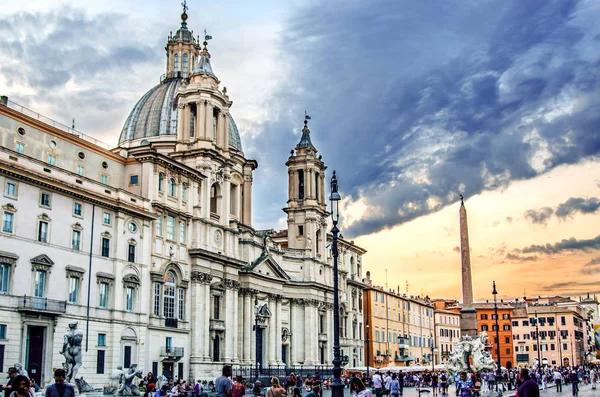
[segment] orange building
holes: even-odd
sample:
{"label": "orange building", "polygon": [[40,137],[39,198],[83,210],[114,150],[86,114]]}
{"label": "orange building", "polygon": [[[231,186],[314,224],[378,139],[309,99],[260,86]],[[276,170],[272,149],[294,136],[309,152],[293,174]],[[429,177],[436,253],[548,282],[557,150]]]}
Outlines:
{"label": "orange building", "polygon": [[512,324],[511,320],[513,312],[513,307],[502,302],[498,302],[498,322],[499,332],[498,330],[499,341],[496,335],[496,320],[494,308],[494,303],[475,303],[477,314],[478,332],[486,331],[489,337],[488,344],[489,350],[493,357],[494,361],[498,362],[497,350],[498,342],[500,345],[500,357],[501,365],[509,369],[514,367]]}

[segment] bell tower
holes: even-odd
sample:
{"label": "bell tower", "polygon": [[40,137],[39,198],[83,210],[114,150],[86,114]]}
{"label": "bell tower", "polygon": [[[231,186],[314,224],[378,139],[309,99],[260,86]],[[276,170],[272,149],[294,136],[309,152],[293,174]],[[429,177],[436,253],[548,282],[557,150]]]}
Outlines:
{"label": "bell tower", "polygon": [[317,156],[317,150],[312,143],[307,121],[311,118],[306,114],[300,141],[291,152],[286,165],[288,169],[288,196],[287,207],[283,209],[287,213],[288,233],[288,247],[310,251],[310,256],[324,259],[326,240],[327,215],[324,186],[326,166],[322,160],[322,156]]}

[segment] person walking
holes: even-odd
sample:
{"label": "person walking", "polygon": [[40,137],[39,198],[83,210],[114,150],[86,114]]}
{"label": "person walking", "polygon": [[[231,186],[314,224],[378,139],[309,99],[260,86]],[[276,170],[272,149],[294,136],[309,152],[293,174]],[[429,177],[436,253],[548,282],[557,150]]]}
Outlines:
{"label": "person walking", "polygon": [[459,374],[459,379],[457,383],[457,392],[460,397],[471,397],[473,396],[472,392],[475,390],[474,385],[470,377],[468,377],[466,371]]}
{"label": "person walking", "polygon": [[231,397],[233,392],[232,390],[233,386],[230,378],[232,374],[232,367],[227,365],[222,368],[222,375],[215,379],[215,397]]}
{"label": "person walking", "polygon": [[437,396],[438,392],[438,374],[435,372],[434,371],[431,375],[431,384],[434,397],[435,396]]}
{"label": "person walking", "polygon": [[398,376],[399,386],[399,395],[402,396],[403,394],[404,384],[405,376],[403,372],[399,372]]}
{"label": "person walking", "polygon": [[379,371],[377,371],[373,377],[372,381],[375,391],[376,397],[380,397],[382,396],[383,380],[381,375]]}
{"label": "person walking", "polygon": [[30,382],[27,376],[23,375],[17,375],[12,382],[12,391],[9,397],[35,397],[35,392],[30,387]]}
{"label": "person walking", "polygon": [[572,393],[573,397],[577,397],[579,389],[579,378],[577,372],[574,370],[573,369],[570,375],[570,379],[572,386]]}
{"label": "person walking", "polygon": [[372,397],[372,394],[370,390],[366,388],[364,384],[360,379],[355,377],[350,383],[351,395],[353,397]]}
{"label": "person walking", "polygon": [[[270,382],[271,386],[266,391],[265,396],[268,397],[282,397],[286,394],[286,390],[282,387],[277,377],[272,377]],[[316,396],[319,397],[319,393],[318,395],[315,391]],[[313,391],[316,387],[317,386],[313,386]]]}
{"label": "person walking", "polygon": [[389,384],[389,388],[390,396],[393,397],[399,397],[400,393],[400,385],[398,380],[396,374],[392,374],[391,379]]}
{"label": "person walking", "polygon": [[539,397],[540,395],[539,391],[539,387],[536,381],[531,378],[530,377],[528,369],[522,368],[520,374],[520,378],[522,382],[517,391],[517,395],[520,397]]}
{"label": "person walking", "polygon": [[563,378],[561,372],[556,368],[555,367],[553,374],[553,378],[556,385],[556,391],[560,393],[562,393],[562,384]]}
{"label": "person walking", "polygon": [[54,375],[55,383],[51,385],[47,388],[45,393],[45,397],[75,397],[75,392],[74,387],[70,384],[65,383],[66,376],[66,372],[63,368],[59,368],[55,370]]}

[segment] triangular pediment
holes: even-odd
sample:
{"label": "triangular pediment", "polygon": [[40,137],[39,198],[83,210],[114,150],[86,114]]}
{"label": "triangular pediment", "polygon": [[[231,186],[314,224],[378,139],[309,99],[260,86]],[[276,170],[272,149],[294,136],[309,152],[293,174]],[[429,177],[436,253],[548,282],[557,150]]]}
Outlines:
{"label": "triangular pediment", "polygon": [[49,266],[53,266],[54,262],[45,254],[41,254],[31,259],[30,262],[33,264]]}
{"label": "triangular pediment", "polygon": [[276,261],[271,255],[267,253],[262,255],[251,264],[247,269],[249,271],[256,274],[260,274],[269,277],[281,279],[283,281],[287,281],[291,279],[287,274],[279,265]]}

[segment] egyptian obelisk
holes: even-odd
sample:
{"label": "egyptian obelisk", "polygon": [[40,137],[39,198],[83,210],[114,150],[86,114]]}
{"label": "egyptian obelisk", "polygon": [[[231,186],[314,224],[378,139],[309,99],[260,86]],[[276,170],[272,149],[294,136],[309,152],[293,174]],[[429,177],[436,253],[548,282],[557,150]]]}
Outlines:
{"label": "egyptian obelisk", "polygon": [[461,312],[461,335],[478,335],[476,312],[473,302],[473,292],[471,268],[469,242],[467,218],[467,214],[462,195],[461,196],[461,204],[459,212],[460,224],[461,255],[462,291],[463,302]]}

